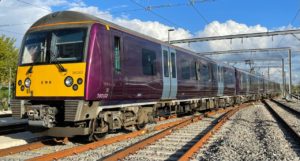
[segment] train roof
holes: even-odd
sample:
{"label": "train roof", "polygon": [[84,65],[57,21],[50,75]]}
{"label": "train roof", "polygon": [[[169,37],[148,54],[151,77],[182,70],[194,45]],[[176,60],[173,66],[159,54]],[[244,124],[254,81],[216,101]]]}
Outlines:
{"label": "train roof", "polygon": [[94,16],[88,14],[75,11],[59,11],[47,15],[43,17],[38,20],[31,26],[29,30],[33,30],[37,28],[48,26],[54,26],[51,24],[63,24],[69,22],[69,24],[77,24],[74,22],[80,22],[85,23],[83,22],[90,23],[100,23],[104,25],[107,25],[118,30],[120,30],[134,35],[142,38],[150,40],[157,43],[172,47],[177,49],[197,56],[207,60],[209,61],[215,62],[217,62],[207,57],[201,56],[190,50],[185,49],[180,47],[169,44],[165,42],[146,35],[140,33],[121,26],[117,25],[113,23]]}
{"label": "train roof", "polygon": [[[172,45],[165,42],[146,35],[137,32],[126,28],[107,21],[92,15],[75,11],[59,11],[47,15],[43,17],[38,20],[31,26],[29,30],[33,30],[40,27],[50,26],[53,24],[63,24],[69,22],[69,24],[76,24],[76,22],[89,23],[100,23],[104,25],[107,25],[113,28],[129,33],[142,38],[147,39],[154,42],[177,49],[202,58],[206,60],[223,66],[229,68],[236,68],[234,67],[229,65],[212,59],[208,57],[202,56],[190,50],[184,49],[184,48]],[[251,75],[254,75],[248,72],[245,72]],[[255,76],[259,77],[260,76],[256,75]]]}
{"label": "train roof", "polygon": [[101,19],[91,15],[79,12],[73,11],[57,11],[59,12],[54,12],[47,15],[41,18],[34,23],[33,24],[30,28],[34,28],[36,27],[43,26],[65,22],[74,22],[95,21],[95,22],[101,20]]}

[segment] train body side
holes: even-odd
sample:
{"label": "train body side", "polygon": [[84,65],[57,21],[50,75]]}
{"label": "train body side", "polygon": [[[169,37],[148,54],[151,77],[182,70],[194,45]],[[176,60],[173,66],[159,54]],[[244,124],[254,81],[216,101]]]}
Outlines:
{"label": "train body side", "polygon": [[[19,64],[17,75],[16,98],[12,103],[14,116],[21,118],[28,118],[30,126],[40,127],[44,135],[53,136],[60,136],[88,135],[98,138],[103,134],[120,129],[131,130],[133,126],[140,130],[146,123],[153,121],[153,117],[169,116],[173,114],[184,114],[216,108],[230,106],[251,100],[257,100],[262,98],[263,94],[267,92],[274,93],[278,92],[278,84],[273,82],[268,83],[259,76],[242,71],[230,66],[214,61],[209,58],[201,56],[189,50],[183,49],[135,32],[86,14],[70,11],[64,11],[50,14],[40,19],[30,28],[25,37],[36,32],[46,32],[48,36],[37,45],[43,46],[44,52],[39,52],[48,57],[42,64]],[[66,51],[74,43],[82,45],[82,51],[75,50],[79,45],[73,45],[74,50],[67,52],[61,60],[67,60],[59,62],[49,56],[58,57],[50,51],[52,46],[64,45]],[[67,41],[74,36],[57,39],[60,35],[65,35],[77,29],[86,31],[85,39],[78,41]],[[26,78],[30,78],[31,82],[27,82],[28,88],[23,88]],[[80,55],[80,59],[72,58],[74,54]],[[59,50],[53,50],[60,54]],[[58,41],[67,40],[63,43]],[[27,43],[25,39],[23,46]]]}

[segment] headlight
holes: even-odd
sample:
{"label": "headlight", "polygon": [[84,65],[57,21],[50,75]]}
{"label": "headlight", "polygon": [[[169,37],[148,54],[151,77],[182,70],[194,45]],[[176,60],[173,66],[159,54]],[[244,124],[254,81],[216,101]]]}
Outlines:
{"label": "headlight", "polygon": [[64,81],[65,85],[68,87],[72,86],[73,82],[73,78],[69,76],[67,76]]}
{"label": "headlight", "polygon": [[26,78],[24,82],[26,88],[29,88],[31,84],[31,80],[28,78]]}
{"label": "headlight", "polygon": [[20,79],[18,82],[19,87],[20,86],[22,85],[22,81]]}
{"label": "headlight", "polygon": [[22,84],[21,89],[21,91],[24,91],[25,88]]}
{"label": "headlight", "polygon": [[76,91],[78,90],[78,85],[76,84],[75,83],[72,87],[73,90]]}
{"label": "headlight", "polygon": [[78,78],[77,81],[78,84],[82,84],[83,80],[82,78]]}

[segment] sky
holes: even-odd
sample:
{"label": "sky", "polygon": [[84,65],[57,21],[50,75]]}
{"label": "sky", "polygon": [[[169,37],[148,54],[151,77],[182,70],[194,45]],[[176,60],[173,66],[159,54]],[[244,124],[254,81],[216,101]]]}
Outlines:
{"label": "sky", "polygon": [[[23,36],[27,29],[37,20],[43,16],[52,12],[66,10],[73,10],[88,13],[98,17],[164,41],[167,41],[167,30],[171,28],[175,29],[171,34],[171,39],[182,39],[187,38],[211,36],[235,34],[261,32],[291,29],[298,29],[300,25],[300,0],[237,0],[0,0],[0,33],[16,39],[16,47],[20,47]],[[292,67],[292,73],[293,82],[297,83],[300,82],[300,59],[299,55],[300,39],[300,35],[293,36],[289,35],[287,36],[282,36],[259,38],[226,40],[222,41],[213,41],[202,43],[196,43],[180,45],[181,46],[197,52],[257,48],[291,47],[293,52]],[[262,58],[267,59],[271,57],[286,57],[286,52],[267,52],[263,53],[246,53],[238,55],[229,55],[212,56],[212,58],[222,61],[227,60],[236,60]],[[271,68],[271,79],[280,82],[281,76],[279,68]],[[257,65],[264,64],[279,64],[279,62],[256,62]],[[235,65],[241,68],[248,68],[242,62]],[[264,68],[257,71],[266,74],[266,69]]]}

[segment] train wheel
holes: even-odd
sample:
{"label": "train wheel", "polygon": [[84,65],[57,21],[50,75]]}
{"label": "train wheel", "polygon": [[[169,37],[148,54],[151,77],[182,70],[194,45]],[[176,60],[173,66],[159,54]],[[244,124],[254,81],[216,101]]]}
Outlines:
{"label": "train wheel", "polygon": [[135,126],[137,130],[140,130],[145,128],[146,124],[147,123],[143,123],[139,124],[136,124]]}
{"label": "train wheel", "polygon": [[92,121],[91,119],[91,124],[92,132],[90,136],[90,139],[88,140],[93,141],[91,140],[97,141],[102,140],[104,138],[108,131],[108,127],[107,123],[104,122],[104,121],[97,119],[93,119]]}
{"label": "train wheel", "polygon": [[92,136],[92,137],[94,141],[98,141],[104,139],[104,137],[105,137],[107,133],[103,133],[97,134],[94,133]]}

